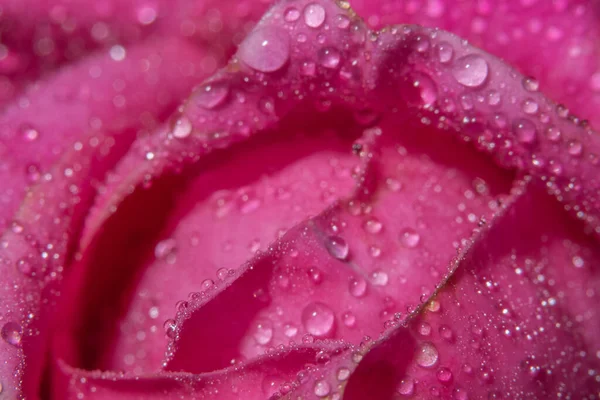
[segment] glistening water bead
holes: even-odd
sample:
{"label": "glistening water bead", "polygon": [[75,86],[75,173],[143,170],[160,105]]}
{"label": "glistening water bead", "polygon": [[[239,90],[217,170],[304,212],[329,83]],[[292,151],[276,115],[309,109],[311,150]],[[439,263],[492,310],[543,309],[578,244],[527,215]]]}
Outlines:
{"label": "glistening water bead", "polygon": [[240,44],[237,54],[240,60],[255,70],[262,72],[273,72],[282,68],[288,61],[290,54],[289,37],[287,32],[277,27],[265,27],[254,31]]}

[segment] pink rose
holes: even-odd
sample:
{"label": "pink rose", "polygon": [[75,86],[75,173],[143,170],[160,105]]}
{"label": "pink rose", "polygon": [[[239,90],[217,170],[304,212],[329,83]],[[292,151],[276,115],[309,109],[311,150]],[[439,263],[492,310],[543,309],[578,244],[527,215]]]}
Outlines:
{"label": "pink rose", "polygon": [[36,399],[433,399],[598,399],[600,395],[600,273],[600,138],[591,126],[600,126],[600,33],[597,3],[583,0],[460,1],[444,0],[284,0],[269,6],[266,1],[236,0],[61,1],[1,0],[0,99],[4,108],[0,122],[1,227],[0,344],[0,397]]}

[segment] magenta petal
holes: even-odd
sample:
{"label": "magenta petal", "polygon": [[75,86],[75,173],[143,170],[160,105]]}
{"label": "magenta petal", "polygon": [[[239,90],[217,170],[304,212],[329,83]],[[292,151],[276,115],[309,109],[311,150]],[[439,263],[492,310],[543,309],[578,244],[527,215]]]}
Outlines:
{"label": "magenta petal", "polygon": [[[236,268],[259,250],[264,249],[290,227],[327,207],[339,196],[347,196],[353,188],[352,168],[358,160],[348,151],[357,130],[343,121],[348,117],[331,113],[326,121],[322,118],[306,126],[299,120],[284,121],[281,129],[290,135],[271,135],[255,138],[244,145],[222,150],[204,159],[178,176],[168,174],[157,180],[146,190],[140,189],[129,195],[102,227],[82,253],[82,260],[73,267],[78,271],[68,283],[72,289],[64,301],[67,314],[61,326],[73,351],[82,353],[78,359],[57,351],[55,355],[78,367],[127,370],[138,372],[156,371],[161,367],[167,340],[163,326],[164,320],[173,316],[176,303],[181,310],[185,308],[188,295],[211,287],[213,283],[225,280]],[[99,204],[101,213],[109,213],[110,204]]]}
{"label": "magenta petal", "polygon": [[237,399],[259,400],[278,397],[289,392],[294,388],[296,377],[314,370],[325,361],[335,360],[346,353],[347,345],[329,342],[328,344],[295,346],[270,353],[243,364],[223,370],[205,374],[195,375],[184,373],[161,373],[137,376],[107,372],[90,372],[72,368],[59,361],[59,368],[64,379],[68,379],[69,383],[66,393],[55,393],[56,398],[71,399],[79,399],[82,395],[91,400],[110,399],[206,399],[232,400]]}
{"label": "magenta petal", "polygon": [[[598,330],[598,314],[588,306],[599,278],[597,267],[592,265],[600,259],[600,254],[592,239],[576,233],[576,223],[559,218],[547,218],[548,212],[556,216],[556,204],[532,187],[526,189],[476,242],[459,263],[452,277],[417,315],[371,349],[350,379],[344,398],[357,399],[372,391],[386,392],[417,399],[429,398],[432,394],[447,398],[548,398],[560,393],[567,397],[585,398],[596,394],[600,386],[596,372],[600,364],[597,357],[598,337],[592,333]],[[377,368],[388,378],[384,385],[370,373]],[[585,259],[578,268],[570,262],[574,254]],[[514,236],[515,227],[520,227],[524,235]],[[588,308],[577,307],[585,296]]]}
{"label": "magenta petal", "polygon": [[[447,30],[456,34],[490,53],[502,58],[526,75],[536,77],[543,92],[556,101],[564,103],[577,115],[590,120],[597,130],[600,126],[600,119],[596,110],[600,107],[600,37],[598,5],[592,1],[582,0],[541,1],[483,0],[476,1],[438,0],[397,1],[393,0],[351,0],[352,7],[373,27],[377,28],[400,23],[418,24]],[[532,79],[532,84],[537,85],[537,81]]]}
{"label": "magenta petal", "polygon": [[[3,216],[1,256],[6,265],[0,301],[6,316],[3,326],[20,326],[22,343],[15,347],[2,341],[0,375],[15,379],[2,381],[4,390],[10,397],[23,384],[23,389],[28,395],[36,391],[43,357],[28,357],[24,377],[21,352],[44,354],[47,317],[41,309],[40,300],[53,305],[48,296],[57,289],[57,284],[72,255],[72,248],[80,230],[84,215],[95,193],[95,184],[123,153],[139,131],[153,127],[157,122],[152,118],[140,120],[139,115],[153,115],[159,118],[172,111],[176,101],[184,95],[198,78],[193,74],[183,74],[179,68],[180,63],[202,60],[203,53],[182,42],[168,39],[154,44],[129,48],[128,58],[118,63],[106,54],[91,58],[69,68],[30,90],[27,107],[12,106],[2,115],[3,137],[6,141],[8,170],[2,172],[12,178],[3,181],[3,191],[11,194],[2,208]],[[109,93],[104,90],[115,82],[120,82],[119,90]],[[152,64],[151,60],[165,57],[172,63]],[[96,68],[103,73],[97,78],[89,75]],[[42,335],[31,336],[36,331]]]}
{"label": "magenta petal", "polygon": [[[418,134],[399,143],[377,129],[367,130],[364,138],[356,143],[366,164],[358,182],[364,182],[353,197],[290,230],[284,237],[229,278],[236,280],[196,289],[202,291],[191,296],[167,330],[173,339],[168,370],[202,372],[224,367],[232,359],[247,359],[292,340],[310,341],[327,338],[342,338],[356,344],[365,336],[377,337],[384,327],[408,309],[413,309],[434,290],[434,284],[444,275],[462,238],[468,236],[479,221],[492,213],[497,193],[508,190],[509,176],[505,176],[483,157],[467,157],[471,150],[434,131],[427,132],[428,137],[437,139],[436,145],[423,143]],[[464,163],[458,163],[447,157],[449,149],[455,154],[463,154]],[[418,132],[419,127],[406,124],[407,128]],[[391,127],[395,124],[382,121],[382,126]]]}
{"label": "magenta petal", "polygon": [[0,89],[0,103],[12,97],[26,84],[56,69],[78,60],[99,49],[105,49],[118,57],[122,46],[126,47],[144,40],[155,40],[166,37],[189,41],[213,49],[212,54],[200,63],[190,62],[190,68],[195,68],[205,75],[213,71],[233,49],[233,45],[241,38],[264,11],[267,3],[262,1],[166,0],[141,1],[137,0],[104,1],[92,4],[84,0],[67,1],[51,0],[47,1],[29,0],[21,1],[1,0],[0,30],[3,39],[2,55],[0,59],[0,73],[2,77]]}

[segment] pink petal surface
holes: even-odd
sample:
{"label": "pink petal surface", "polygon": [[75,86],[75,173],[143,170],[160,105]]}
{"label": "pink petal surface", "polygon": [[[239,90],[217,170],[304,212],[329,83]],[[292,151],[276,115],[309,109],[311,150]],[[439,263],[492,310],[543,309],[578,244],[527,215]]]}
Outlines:
{"label": "pink petal surface", "polygon": [[[503,398],[536,399],[554,397],[595,398],[600,387],[600,379],[597,374],[599,364],[596,311],[575,306],[594,298],[598,280],[598,268],[587,265],[600,257],[596,245],[590,237],[577,233],[578,223],[566,218],[547,219],[548,213],[557,213],[557,204],[534,187],[523,185],[523,193],[518,193],[482,232],[475,235],[472,242],[467,242],[449,273],[449,278],[423,306],[376,342],[363,344],[363,349],[335,359],[294,390],[293,395],[315,398],[316,390],[328,387],[330,395],[343,393],[343,399],[386,398],[444,399]],[[572,266],[573,253],[585,256],[584,265]],[[514,237],[515,225],[523,228],[524,236]]]}
{"label": "pink petal surface", "polygon": [[[3,140],[7,153],[7,193],[11,193],[3,207],[3,229],[1,257],[8,267],[3,276],[2,297],[3,325],[22,332],[23,339],[15,346],[2,341],[2,376],[13,376],[14,381],[2,382],[9,396],[26,379],[24,390],[36,390],[40,364],[45,360],[41,357],[31,357],[27,364],[28,373],[22,377],[21,351],[44,354],[46,316],[40,311],[41,301],[52,308],[62,272],[72,256],[69,249],[81,228],[82,218],[95,192],[94,185],[123,153],[139,132],[151,128],[173,109],[175,100],[187,94],[190,86],[199,79],[195,72],[180,68],[191,61],[201,62],[203,53],[182,42],[168,39],[152,45],[130,48],[129,58],[118,63],[106,54],[83,61],[35,88],[22,100],[27,107],[10,108],[3,115]],[[113,93],[103,91],[108,86],[114,89]],[[13,221],[5,218],[10,214],[15,214]],[[163,58],[170,60],[171,64],[161,63]]]}
{"label": "pink petal surface", "polygon": [[[77,365],[105,369],[132,370],[137,373],[160,369],[167,341],[162,324],[166,318],[172,316],[175,303],[198,289],[212,286],[213,282],[224,279],[249,257],[267,245],[292,226],[326,207],[338,196],[349,193],[354,185],[351,170],[356,161],[349,151],[356,128],[343,127],[342,117],[329,116],[328,122],[317,120],[319,128],[315,132],[315,121],[305,128],[296,120],[282,128],[290,135],[260,138],[245,145],[219,152],[213,157],[208,157],[184,177],[167,177],[153,183],[152,189],[132,194],[104,226],[100,234],[86,249],[79,264],[74,267],[82,271],[67,285],[75,289],[64,300],[69,305],[63,326],[67,328],[68,341],[78,342],[84,358],[79,361],[69,360]],[[88,300],[75,303],[85,292]],[[171,193],[170,198],[160,201],[165,192]],[[140,202],[154,207],[139,208]]]}
{"label": "pink petal surface", "polygon": [[[549,212],[556,214],[557,205],[531,186],[472,246],[449,280],[418,315],[384,339],[366,355],[348,384],[344,398],[355,399],[363,398],[367,393],[410,398],[513,398],[534,399],[554,397],[595,398],[600,388],[597,372],[599,363],[597,330],[598,318],[596,310],[589,308],[598,285],[597,261],[600,257],[597,246],[589,237],[579,234],[572,220],[546,218]],[[579,267],[572,265],[573,254],[583,255],[592,264]],[[386,386],[372,374],[373,369],[389,378]],[[517,226],[521,227],[524,234],[518,237],[512,234]],[[579,307],[583,300],[589,305],[585,308]]]}
{"label": "pink petal surface", "polygon": [[[110,349],[107,356],[87,358],[85,336],[77,349],[70,344],[69,333],[58,339],[56,355],[83,367],[114,366],[128,369],[130,357],[148,358],[138,371],[154,369],[161,353],[153,346],[164,341],[159,334],[142,346],[129,330],[154,326],[139,315],[162,315],[164,306],[194,287],[207,290],[178,305],[178,318],[166,325],[168,335],[175,338],[168,352],[168,370],[211,371],[262,353],[267,347],[287,343],[292,332],[307,341],[330,337],[346,337],[356,343],[365,335],[375,336],[398,309],[412,309],[438,283],[461,240],[469,235],[478,218],[497,210],[497,193],[506,192],[512,174],[494,168],[445,131],[493,155],[499,165],[531,174],[562,202],[562,207],[586,222],[586,231],[600,234],[600,205],[598,171],[599,138],[589,127],[537,92],[536,83],[523,77],[492,56],[466,44],[447,32],[408,26],[391,27],[379,33],[367,31],[345,3],[297,1],[277,4],[247,37],[230,64],[197,90],[171,123],[138,140],[117,167],[89,219],[84,234],[82,259],[70,282],[99,278],[100,287],[106,287],[114,275],[99,273],[103,262],[115,260],[119,285],[111,317],[130,306],[132,288],[155,292],[163,279],[159,269],[168,259],[152,260],[152,247],[160,255],[173,244],[160,242],[173,232],[183,238],[193,224],[219,225],[211,219],[210,201],[195,202],[195,197],[206,197],[212,178],[239,174],[222,167],[210,178],[197,171],[226,155],[256,164],[242,180],[267,169],[266,153],[277,151],[282,159],[298,157],[297,168],[307,168],[317,180],[331,149],[352,163],[342,151],[352,141],[323,135],[320,128],[308,134],[323,136],[306,143],[302,137],[293,153],[282,152],[271,137],[282,136],[281,143],[295,143],[287,126],[301,120],[307,102],[322,110],[338,107],[357,114],[359,124],[380,123],[352,148],[365,160],[357,172],[362,181],[352,203],[340,203],[317,217],[295,227],[266,253],[258,256],[221,283],[202,285],[201,278],[214,279],[216,265],[235,265],[244,259],[243,251],[226,260],[208,240],[201,244],[206,260],[194,260],[191,241],[172,254],[194,272],[190,283],[163,292],[157,304],[135,299],[123,326],[127,334],[103,333],[89,342]],[[289,217],[268,199],[268,183],[254,179],[249,188],[265,207],[239,228],[238,218],[228,220],[212,239],[220,241],[232,227],[240,230],[238,250],[255,234],[250,227],[260,224],[260,243],[274,238],[273,226],[282,225],[280,232],[321,208],[311,192],[301,189],[293,199],[302,210]],[[593,312],[585,318],[588,290],[585,295],[567,296],[567,315],[578,314],[577,323],[595,329]],[[52,201],[42,189],[24,208],[30,217],[39,214],[39,193],[63,209],[68,187]],[[426,259],[429,269],[415,276],[407,292],[398,293],[403,273]],[[68,223],[57,218],[61,213],[50,212],[36,224],[62,232]],[[269,172],[269,179],[300,180],[291,163]],[[241,182],[232,182],[240,198],[239,211],[247,209],[249,196]],[[102,305],[84,303],[74,324],[94,320],[86,314]],[[569,330],[564,341],[582,350],[591,345]],[[568,284],[583,287],[587,282],[578,273],[566,274]],[[361,287],[363,278],[366,288],[354,309],[343,311]],[[68,236],[50,250],[67,255]],[[595,255],[586,250],[573,264],[593,262]],[[123,251],[104,256],[117,240],[123,240]],[[12,236],[18,237],[21,224],[12,225]],[[262,149],[244,160],[247,149]],[[403,338],[415,337],[413,331],[404,331]],[[431,236],[422,240],[419,228]],[[329,274],[316,274],[311,265]],[[193,214],[191,207],[207,210]],[[240,306],[238,298],[251,299]],[[403,185],[410,190],[395,191]],[[278,222],[274,215],[286,216]],[[206,340],[198,346],[198,336]]]}
{"label": "pink petal surface", "polygon": [[333,342],[328,344],[296,346],[275,351],[245,364],[220,371],[197,375],[182,373],[136,376],[98,371],[90,372],[71,368],[61,363],[60,370],[69,381],[68,397],[64,397],[64,393],[58,393],[59,398],[78,399],[82,396],[88,399],[172,399],[266,399],[292,389],[294,385],[285,383],[295,380],[298,374],[306,374],[315,369],[326,360],[335,359],[345,354],[347,346]]}
{"label": "pink petal surface", "polygon": [[212,48],[213,53],[195,66],[211,72],[232,49],[232,45],[241,39],[266,8],[266,1],[238,1],[232,2],[179,0],[175,2],[163,0],[140,1],[135,0],[95,2],[91,4],[87,1],[23,1],[1,0],[0,30],[3,40],[0,56],[0,75],[3,79],[0,88],[0,103],[10,99],[18,93],[30,82],[64,65],[78,60],[96,50],[103,48],[118,56],[122,45],[127,46],[149,38],[153,40],[166,36],[187,40]]}
{"label": "pink petal surface", "polygon": [[597,2],[585,0],[534,1],[480,0],[470,2],[451,0],[384,0],[380,1],[352,0],[351,5],[373,28],[400,23],[412,23],[448,30],[468,40],[474,45],[502,58],[525,74],[537,78],[541,90],[553,100],[564,103],[579,117],[589,119],[596,128],[600,127],[600,120],[596,111],[600,105],[600,31],[598,23],[599,7]]}

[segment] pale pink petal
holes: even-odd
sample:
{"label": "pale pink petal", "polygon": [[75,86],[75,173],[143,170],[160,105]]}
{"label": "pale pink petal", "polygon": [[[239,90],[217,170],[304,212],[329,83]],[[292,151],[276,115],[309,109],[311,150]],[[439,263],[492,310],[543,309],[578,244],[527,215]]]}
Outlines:
{"label": "pale pink petal", "polygon": [[553,100],[564,103],[579,117],[589,119],[596,128],[600,128],[600,119],[596,110],[600,107],[600,48],[599,7],[597,2],[586,0],[562,0],[554,1],[532,0],[522,1],[498,0],[459,1],[455,0],[350,0],[351,4],[359,15],[367,21],[371,27],[377,28],[400,23],[413,23],[448,30],[468,40],[474,45],[500,57],[526,75],[535,77],[531,84],[539,83],[540,89]]}
{"label": "pale pink petal", "polygon": [[[19,387],[29,395],[37,390],[41,365],[45,361],[43,356],[27,357],[27,364],[22,364],[22,354],[44,354],[49,314],[42,312],[53,308],[63,270],[68,266],[83,220],[83,216],[95,194],[95,188],[106,172],[123,153],[136,136],[153,127],[173,109],[177,102],[199,78],[194,72],[181,67],[192,61],[201,62],[204,53],[182,42],[166,39],[160,42],[128,49],[128,55],[123,61],[116,61],[107,54],[102,54],[83,61],[34,88],[21,100],[27,107],[13,106],[2,115],[2,138],[7,156],[5,161],[8,166],[3,175],[11,178],[3,181],[3,194],[8,194],[2,207],[2,234],[0,252],[5,266],[0,306],[5,316],[2,325],[5,331],[21,337],[14,343],[1,341],[1,375],[6,378],[2,383],[7,396],[12,396]],[[164,58],[171,62],[159,62]]]}
{"label": "pale pink petal", "polygon": [[80,399],[82,395],[87,399],[95,400],[100,399],[207,399],[232,400],[241,398],[251,400],[274,399],[291,391],[295,386],[296,377],[304,376],[321,365],[344,355],[348,348],[344,344],[328,343],[329,344],[293,346],[275,351],[246,363],[223,370],[197,375],[182,373],[160,373],[152,375],[134,375],[95,371],[91,372],[71,368],[60,362],[57,368],[68,382],[65,392],[55,391],[56,398],[69,399]]}

